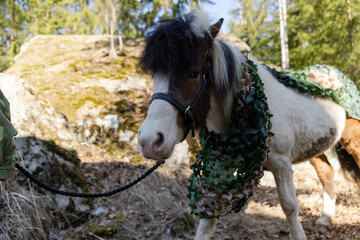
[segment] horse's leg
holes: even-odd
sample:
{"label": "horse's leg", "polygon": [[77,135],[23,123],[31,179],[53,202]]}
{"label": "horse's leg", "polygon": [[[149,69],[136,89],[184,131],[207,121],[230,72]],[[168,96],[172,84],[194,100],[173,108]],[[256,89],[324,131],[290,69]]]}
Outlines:
{"label": "horse's leg", "polygon": [[286,216],[290,234],[290,239],[297,240],[302,240],[306,239],[306,235],[298,218],[298,203],[296,197],[296,191],[292,180],[293,174],[290,158],[284,155],[273,153],[275,152],[270,152],[268,161],[266,162],[266,166],[273,174],[276,182],[277,190],[281,206]]}
{"label": "horse's leg", "polygon": [[204,218],[205,219],[200,219],[199,226],[198,226],[195,238],[195,240],[209,240],[211,237],[215,228],[217,221],[217,219],[216,218],[212,218],[208,219]]}
{"label": "horse's leg", "polygon": [[321,182],[323,186],[323,204],[322,215],[315,223],[316,225],[321,226],[329,226],[331,223],[331,219],[334,215],[335,211],[335,204],[334,181],[334,171],[332,167],[328,161],[327,162],[327,158],[323,153],[317,157],[311,158],[310,162],[314,167]]}

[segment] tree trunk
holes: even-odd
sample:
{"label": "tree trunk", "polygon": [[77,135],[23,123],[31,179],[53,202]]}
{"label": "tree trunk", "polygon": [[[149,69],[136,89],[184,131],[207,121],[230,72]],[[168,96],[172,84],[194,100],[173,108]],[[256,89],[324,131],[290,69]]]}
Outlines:
{"label": "tree trunk", "polygon": [[10,45],[15,39],[15,32],[13,27],[12,28],[11,26],[9,35]]}
{"label": "tree trunk", "polygon": [[77,23],[74,23],[73,26],[73,34],[76,34],[78,29],[78,27]]}
{"label": "tree trunk", "polygon": [[109,56],[113,58],[117,57],[116,51],[114,45],[114,33],[116,25],[116,3],[112,0],[110,0],[111,12],[111,25],[110,29],[111,35],[111,48],[109,54]]}
{"label": "tree trunk", "polygon": [[169,1],[167,0],[165,0],[164,3],[165,17],[168,18],[169,16]]}
{"label": "tree trunk", "polygon": [[35,13],[34,20],[34,35],[37,36],[39,31],[38,20],[38,18],[36,14]]}
{"label": "tree trunk", "polygon": [[50,22],[49,24],[50,18],[50,11],[48,10],[46,10],[45,14],[46,20],[46,24],[45,22],[47,33],[48,35],[50,32]]}
{"label": "tree trunk", "polygon": [[280,29],[281,48],[281,52],[282,68],[287,69],[289,69],[289,53],[288,46],[287,27],[287,21],[286,17],[287,13],[286,0],[278,0],[279,5],[279,9]]}
{"label": "tree trunk", "polygon": [[105,14],[104,18],[105,16],[106,30],[105,28],[106,34],[108,34],[110,33],[109,26],[109,16],[108,11],[109,10],[105,9]]}
{"label": "tree trunk", "polygon": [[238,13],[240,17],[240,23],[241,25],[245,25],[246,24],[246,20],[243,13],[244,10],[242,9],[240,1],[237,1],[238,7],[238,11],[239,11]]}
{"label": "tree trunk", "polygon": [[10,44],[15,41],[15,32],[14,25],[16,24],[15,7],[15,2],[12,2],[11,9],[11,18],[9,38],[10,38]]}
{"label": "tree trunk", "polygon": [[123,41],[121,36],[119,36],[119,47],[120,55],[122,56],[126,55],[124,53]]}
{"label": "tree trunk", "polygon": [[353,34],[352,30],[353,32],[352,21],[352,15],[351,11],[350,0],[347,0],[348,8],[348,14],[349,28],[348,26],[350,44],[352,49],[354,49],[354,39]]}

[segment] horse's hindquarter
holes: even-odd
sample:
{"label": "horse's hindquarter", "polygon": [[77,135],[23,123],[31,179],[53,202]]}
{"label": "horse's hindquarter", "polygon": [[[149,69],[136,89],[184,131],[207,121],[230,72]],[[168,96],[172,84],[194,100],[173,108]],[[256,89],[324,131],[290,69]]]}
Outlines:
{"label": "horse's hindquarter", "polygon": [[261,66],[259,66],[259,74],[264,83],[264,87],[267,98],[270,111],[273,115],[272,120],[272,131],[275,135],[271,138],[269,143],[271,152],[284,155],[289,156],[293,162],[309,159],[321,153],[337,142],[340,138],[345,125],[345,121],[346,117],[345,112],[342,108],[331,100],[320,98],[315,98],[306,94],[299,93],[296,89],[292,89],[283,85]]}

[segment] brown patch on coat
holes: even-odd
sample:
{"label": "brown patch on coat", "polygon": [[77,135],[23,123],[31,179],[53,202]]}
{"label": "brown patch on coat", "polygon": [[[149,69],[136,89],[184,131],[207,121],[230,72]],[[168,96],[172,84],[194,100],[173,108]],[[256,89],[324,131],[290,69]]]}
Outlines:
{"label": "brown patch on coat", "polygon": [[[206,79],[202,79],[199,75],[198,79],[191,79],[185,78],[180,81],[170,81],[169,94],[176,98],[180,102],[185,106],[189,106],[195,99],[200,92],[201,85],[202,81],[207,81],[207,85],[202,96],[198,102],[192,110],[194,116],[195,122],[195,127],[198,128],[204,126],[206,122],[207,115],[210,109],[210,82]],[[177,120],[177,124],[180,128],[184,128],[184,113],[179,112]]]}
{"label": "brown patch on coat", "polygon": [[331,199],[334,199],[335,195],[334,190],[334,171],[332,167],[324,154],[322,154],[318,156],[311,159],[310,162],[314,167],[321,182],[323,186],[325,192],[329,195]]}
{"label": "brown patch on coat", "polygon": [[340,143],[349,154],[352,155],[360,169],[360,121],[355,119],[350,118],[346,120],[346,122],[345,129],[344,129]]}
{"label": "brown patch on coat", "polygon": [[312,143],[312,147],[309,149],[305,149],[305,151],[299,154],[298,158],[295,159],[295,162],[298,162],[312,158],[322,153],[331,146],[334,142],[335,141],[336,129],[332,128],[330,128],[328,134],[317,139],[318,140]]}
{"label": "brown patch on coat", "polygon": [[[204,92],[202,96],[198,102],[192,110],[194,116],[195,122],[195,128],[203,127],[206,123],[207,115],[210,109],[210,95],[211,83],[209,77],[204,77],[207,71],[206,61],[207,57],[206,53],[209,47],[210,46],[205,46],[203,50],[202,48],[198,53],[194,53],[194,58],[198,59],[198,64],[195,66],[193,66],[181,75],[175,76],[169,78],[169,90],[168,94],[172,95],[174,97],[185,106],[189,106],[195,99],[199,95],[202,83],[206,80],[206,84]],[[177,123],[178,126],[184,128],[184,113],[180,113],[178,116]],[[199,72],[198,78],[191,78],[190,74],[195,71]],[[208,45],[213,43],[212,40]]]}

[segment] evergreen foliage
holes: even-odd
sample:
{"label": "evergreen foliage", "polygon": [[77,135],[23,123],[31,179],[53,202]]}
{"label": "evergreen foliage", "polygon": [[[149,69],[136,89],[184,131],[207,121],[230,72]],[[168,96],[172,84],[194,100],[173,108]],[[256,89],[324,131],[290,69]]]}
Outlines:
{"label": "evergreen foliage", "polygon": [[[321,0],[317,1],[297,0],[287,0],[287,13],[288,39],[290,59],[290,68],[295,69],[299,69],[316,64],[324,64],[333,66],[339,69],[348,77],[360,85],[360,0]],[[240,8],[233,13],[238,17],[238,21],[231,24],[232,31],[247,42],[252,49],[252,54],[264,62],[279,65],[281,64],[279,22],[277,6],[277,1],[271,0],[238,0]]]}
{"label": "evergreen foliage", "polygon": [[[12,59],[18,52],[22,43],[30,38],[39,34],[109,34],[112,21],[109,6],[109,1],[115,8],[116,14],[114,35],[136,36],[144,36],[153,23],[163,18],[175,17],[184,12],[187,7],[197,5],[198,1],[194,0],[180,0],[176,1],[164,0],[60,0],[0,0],[0,72],[6,69]],[[208,0],[202,0],[199,2],[211,2]]]}
{"label": "evergreen foliage", "polygon": [[[300,70],[291,70],[280,72],[267,66],[265,66],[279,81],[285,85],[290,87],[295,88],[300,92],[305,93],[310,93],[311,95],[331,99],[345,109],[351,117],[360,120],[360,93],[357,89],[356,85],[341,72],[337,69],[331,66],[325,65],[313,65]],[[326,88],[312,80],[307,74],[310,73],[315,71],[328,75],[332,72],[336,75],[333,81],[337,81],[341,83],[343,87],[339,88]]]}

